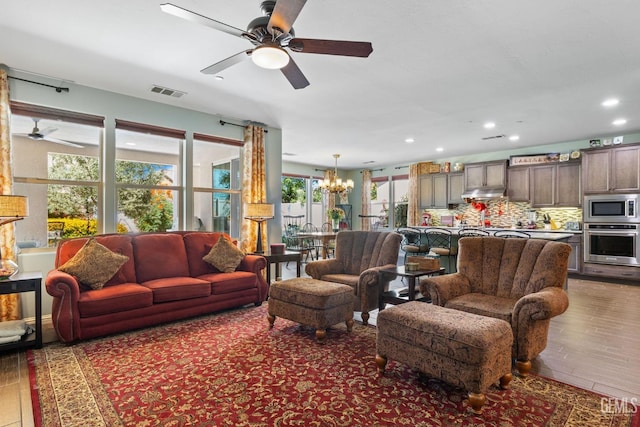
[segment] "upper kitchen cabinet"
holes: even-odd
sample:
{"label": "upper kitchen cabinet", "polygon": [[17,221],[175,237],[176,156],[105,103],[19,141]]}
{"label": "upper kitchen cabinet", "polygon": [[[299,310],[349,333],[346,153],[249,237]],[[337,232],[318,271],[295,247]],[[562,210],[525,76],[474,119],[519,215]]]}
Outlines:
{"label": "upper kitchen cabinet", "polygon": [[640,190],[640,145],[634,144],[608,148],[584,150],[582,174],[583,190],[585,194],[604,193],[614,193],[619,192],[623,193],[636,192]]}
{"label": "upper kitchen cabinet", "polygon": [[448,181],[447,174],[427,174],[425,175],[419,175],[419,203],[421,209],[435,208],[442,209],[447,209]]}
{"label": "upper kitchen cabinet", "polygon": [[464,193],[464,173],[461,172],[457,173],[449,173],[447,179],[448,177],[448,191],[447,204],[460,204],[465,202],[461,195]]}
{"label": "upper kitchen cabinet", "polygon": [[525,166],[508,167],[508,187],[507,194],[509,198],[509,201],[520,202],[530,202],[530,167]]}
{"label": "upper kitchen cabinet", "polygon": [[577,207],[581,206],[580,182],[580,163],[575,163],[563,163],[535,166],[530,166],[530,202],[532,207]]}
{"label": "upper kitchen cabinet", "polygon": [[506,188],[507,167],[507,160],[496,161],[466,164],[464,172],[465,182],[465,192],[470,192],[475,190],[490,189],[502,189]]}

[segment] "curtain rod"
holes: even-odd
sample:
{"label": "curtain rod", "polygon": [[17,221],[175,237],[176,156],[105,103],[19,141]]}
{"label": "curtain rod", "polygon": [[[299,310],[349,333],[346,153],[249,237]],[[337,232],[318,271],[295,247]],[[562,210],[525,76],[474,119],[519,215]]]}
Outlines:
{"label": "curtain rod", "polygon": [[409,165],[406,165],[402,166],[398,166],[394,168],[397,169],[405,168],[409,167]]}
{"label": "curtain rod", "polygon": [[[223,120],[219,120],[220,125],[222,125],[223,126],[228,124],[234,126],[245,128],[247,126],[245,125],[239,124],[225,121]],[[248,122],[247,125],[255,125],[262,126],[265,133],[268,133],[268,129],[265,128],[266,125],[260,123],[254,122]]]}
{"label": "curtain rod", "polygon": [[43,86],[55,89],[57,93],[65,92],[69,92],[69,88],[67,87],[63,87],[51,85],[43,83],[25,79],[12,76],[8,76],[8,78],[26,82]]}
{"label": "curtain rod", "polygon": [[[382,168],[378,168],[380,169],[366,169],[372,172],[379,171],[383,171],[386,169]],[[363,173],[364,170],[361,170],[360,173]]]}

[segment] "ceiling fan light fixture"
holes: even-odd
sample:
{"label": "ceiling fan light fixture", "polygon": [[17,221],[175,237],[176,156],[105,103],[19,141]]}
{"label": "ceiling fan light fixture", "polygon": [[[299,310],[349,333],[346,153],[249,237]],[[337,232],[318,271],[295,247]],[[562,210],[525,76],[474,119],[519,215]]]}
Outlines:
{"label": "ceiling fan light fixture", "polygon": [[284,49],[277,46],[267,45],[263,45],[254,49],[251,55],[252,61],[261,68],[270,69],[280,69],[286,66],[289,62],[289,56]]}

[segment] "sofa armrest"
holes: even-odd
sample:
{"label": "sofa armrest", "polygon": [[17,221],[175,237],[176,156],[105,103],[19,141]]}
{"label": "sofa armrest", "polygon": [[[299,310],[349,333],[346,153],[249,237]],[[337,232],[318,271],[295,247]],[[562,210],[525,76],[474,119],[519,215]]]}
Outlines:
{"label": "sofa armrest", "polygon": [[52,270],[47,275],[45,281],[45,285],[47,293],[53,296],[52,311],[52,319],[53,325],[59,338],[63,342],[72,342],[80,337],[76,335],[80,330],[80,318],[78,305],[80,294],[80,287],[78,282],[72,275],[56,270]]}
{"label": "sofa armrest", "polygon": [[562,288],[556,287],[547,287],[537,292],[525,295],[516,302],[513,317],[514,321],[518,321],[527,319],[536,320],[545,320],[561,314],[568,308],[569,303],[567,294]]}
{"label": "sofa armrest", "polygon": [[450,300],[454,298],[471,292],[471,286],[468,278],[460,273],[454,273],[450,274],[420,278],[420,291],[424,296],[429,295],[434,305],[444,306]]}
{"label": "sofa armrest", "polygon": [[260,255],[256,255],[246,254],[244,257],[236,269],[236,270],[243,271],[252,272],[256,274],[258,282],[258,286],[260,294],[259,299],[261,301],[265,301],[268,294],[268,285],[265,279],[263,272],[267,267],[267,262],[266,258]]}
{"label": "sofa armrest", "polygon": [[337,259],[333,258],[334,259],[326,259],[314,261],[307,263],[305,267],[305,272],[314,279],[320,280],[323,275],[330,274],[338,274],[344,272],[344,267],[342,262]]}

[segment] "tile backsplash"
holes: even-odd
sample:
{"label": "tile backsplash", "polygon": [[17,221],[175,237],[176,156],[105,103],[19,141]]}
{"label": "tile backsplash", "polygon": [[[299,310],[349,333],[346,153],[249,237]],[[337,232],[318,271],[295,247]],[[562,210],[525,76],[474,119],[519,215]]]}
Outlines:
{"label": "tile backsplash", "polygon": [[[514,227],[519,220],[525,226],[528,218],[527,214],[531,207],[529,203],[523,202],[511,202],[501,199],[481,201],[487,206],[487,210],[485,214],[485,219],[490,221],[491,227],[508,228]],[[459,218],[469,226],[478,226],[480,219],[480,212],[471,204],[464,203],[457,205],[455,209],[450,210],[446,209],[428,209],[427,212],[431,213],[433,226],[442,226],[440,216],[452,216]],[[561,229],[567,221],[582,221],[582,208],[537,208],[537,228],[544,228],[543,215],[547,214]]]}

